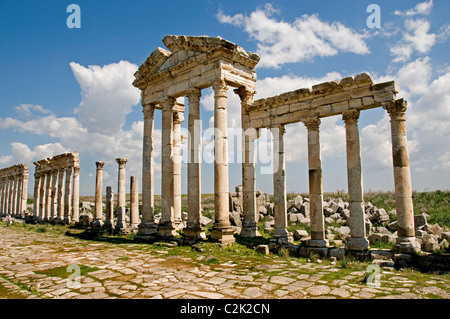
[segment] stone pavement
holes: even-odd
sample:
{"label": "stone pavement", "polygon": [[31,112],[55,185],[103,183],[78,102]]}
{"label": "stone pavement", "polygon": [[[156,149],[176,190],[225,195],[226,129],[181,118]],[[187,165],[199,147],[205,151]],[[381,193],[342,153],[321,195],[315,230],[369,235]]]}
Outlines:
{"label": "stone pavement", "polygon": [[[6,227],[6,223],[0,223],[0,298],[65,298],[87,298],[94,299],[119,298],[192,299],[196,298],[217,299],[292,298],[296,299],[319,298],[353,298],[357,299],[378,298],[450,298],[450,275],[429,274],[413,277],[414,271],[401,272],[393,269],[380,269],[380,287],[371,287],[362,281],[366,272],[342,269],[326,261],[320,263],[308,261],[303,258],[282,258],[275,256],[240,257],[227,260],[208,253],[195,251],[189,247],[171,247],[167,245],[153,245],[132,243],[118,244],[80,239],[52,232],[39,232],[27,230],[23,227]],[[77,277],[67,270],[69,265],[78,265],[82,276]]]}

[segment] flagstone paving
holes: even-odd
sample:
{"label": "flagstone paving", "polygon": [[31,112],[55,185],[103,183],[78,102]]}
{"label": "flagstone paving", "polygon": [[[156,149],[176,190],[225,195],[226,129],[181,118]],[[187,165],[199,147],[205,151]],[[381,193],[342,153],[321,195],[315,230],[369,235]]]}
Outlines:
{"label": "flagstone paving", "polygon": [[[365,270],[352,271],[327,262],[310,262],[303,258],[283,258],[276,256],[239,257],[228,260],[216,257],[208,251],[198,252],[188,247],[184,248],[134,243],[114,243],[85,240],[51,232],[41,233],[19,227],[7,227],[3,222],[0,226],[0,298],[28,299],[51,298],[86,298],[95,299],[118,298],[147,298],[162,299],[185,298],[227,299],[236,298],[246,299],[251,298],[295,298],[299,299],[316,298],[401,298],[405,299],[428,298],[450,298],[450,275],[422,274],[409,270],[380,269],[380,286],[370,286],[363,282]],[[69,271],[68,265],[77,265],[80,270],[80,277]]]}

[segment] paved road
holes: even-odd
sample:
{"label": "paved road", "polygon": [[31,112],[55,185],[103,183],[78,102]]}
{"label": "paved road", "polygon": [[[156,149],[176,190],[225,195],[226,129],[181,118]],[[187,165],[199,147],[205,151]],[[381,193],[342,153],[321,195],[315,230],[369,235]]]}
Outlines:
{"label": "paved road", "polygon": [[[0,298],[90,298],[94,299],[117,298],[156,298],[160,299],[187,298],[225,299],[234,298],[359,298],[424,298],[431,297],[450,298],[450,282],[448,276],[430,275],[419,283],[412,279],[408,275],[391,269],[382,269],[380,273],[380,287],[371,287],[361,282],[365,271],[353,271],[340,278],[334,276],[339,270],[336,266],[329,263],[319,263],[273,258],[257,264],[243,258],[218,263],[208,262],[208,253],[184,254],[180,256],[172,254],[170,247],[139,244],[121,244],[84,240],[54,233],[39,233],[19,227],[7,227],[3,222],[0,226]],[[60,269],[66,270],[66,274],[71,274],[69,278],[63,278],[51,272]],[[74,265],[75,272],[67,272],[68,265]],[[76,277],[77,267],[86,273]]]}

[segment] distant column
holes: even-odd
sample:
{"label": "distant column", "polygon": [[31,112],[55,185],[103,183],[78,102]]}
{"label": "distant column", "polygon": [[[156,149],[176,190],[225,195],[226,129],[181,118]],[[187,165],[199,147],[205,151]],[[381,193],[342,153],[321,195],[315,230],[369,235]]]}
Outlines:
{"label": "distant column", "polygon": [[63,169],[62,167],[58,169],[58,180],[57,201],[57,216],[55,221],[59,223],[62,223],[64,219],[64,167]]}
{"label": "distant column", "polygon": [[75,223],[79,222],[79,178],[80,166],[76,164],[73,168],[73,186],[72,207],[72,218],[71,223]]}
{"label": "distant column", "polygon": [[39,208],[38,219],[40,222],[45,221],[45,217],[46,197],[46,181],[47,175],[45,171],[43,172],[41,171],[40,189],[39,194]]}
{"label": "distant column", "polygon": [[117,158],[116,161],[119,164],[118,169],[118,198],[117,219],[115,229],[116,232],[126,228],[125,216],[126,202],[126,173],[125,169],[128,159],[124,158]]}
{"label": "distant column", "polygon": [[103,211],[102,202],[102,193],[103,185],[102,181],[103,177],[103,168],[105,163],[101,161],[97,161],[96,164],[96,168],[95,201],[95,213],[94,224],[96,227],[100,227],[103,225],[102,218]]}
{"label": "distant column", "polygon": [[308,155],[309,177],[310,206],[311,228],[311,240],[308,241],[308,246],[313,247],[324,247],[328,246],[328,242],[325,238],[325,228],[323,212],[323,190],[322,179],[321,156],[319,132],[320,120],[319,118],[308,118],[304,123],[308,132]]}
{"label": "distant column", "polygon": [[35,165],[34,184],[34,195],[33,212],[33,216],[37,221],[39,208],[40,192],[40,168],[35,161]]}
{"label": "distant column", "polygon": [[72,203],[72,185],[71,181],[72,175],[72,167],[66,167],[65,170],[65,190],[64,211],[64,221],[63,219],[64,224],[70,224],[71,220],[71,216],[72,208],[71,209]]}
{"label": "distant column", "polygon": [[21,173],[21,171],[17,177],[16,176],[17,184],[16,195],[16,199],[15,216],[20,217],[21,213],[22,213],[21,209],[22,201],[22,192],[23,178]]}
{"label": "distant column", "polygon": [[51,208],[50,221],[54,221],[57,217],[58,202],[57,195],[58,172],[58,171],[55,167],[51,172],[52,176],[51,196]]}
{"label": "distant column", "polygon": [[137,229],[137,228],[139,224],[139,202],[138,181],[138,177],[136,176],[131,176],[130,181],[130,228],[133,229]]}
{"label": "distant column", "polygon": [[111,233],[113,232],[114,228],[114,224],[113,219],[114,221],[114,197],[113,192],[111,186],[107,186],[106,189],[106,203],[105,222],[104,227]]}
{"label": "distant column", "polygon": [[49,220],[50,222],[51,212],[51,206],[52,208],[51,201],[51,180],[52,176],[51,171],[47,171],[45,175],[45,197],[44,216],[44,221],[48,222]]}
{"label": "distant column", "polygon": [[365,224],[364,198],[362,168],[361,162],[360,143],[358,125],[358,121],[360,112],[357,110],[352,110],[343,113],[343,119],[345,123],[346,133],[347,167],[348,190],[349,198],[350,222],[350,237],[346,244],[346,248],[350,250],[364,251],[368,249],[369,243],[366,237]]}
{"label": "distant column", "polygon": [[401,99],[391,103],[385,108],[389,114],[391,121],[391,130],[394,174],[397,220],[397,232],[398,236],[396,246],[399,251],[406,253],[414,253],[420,251],[420,245],[416,240],[415,236],[414,213],[411,180],[407,142],[406,124],[405,115],[407,107],[407,102]]}
{"label": "distant column", "polygon": [[17,176],[12,176],[12,186],[11,203],[10,215],[15,217],[16,209],[17,195],[18,181],[16,177]]}

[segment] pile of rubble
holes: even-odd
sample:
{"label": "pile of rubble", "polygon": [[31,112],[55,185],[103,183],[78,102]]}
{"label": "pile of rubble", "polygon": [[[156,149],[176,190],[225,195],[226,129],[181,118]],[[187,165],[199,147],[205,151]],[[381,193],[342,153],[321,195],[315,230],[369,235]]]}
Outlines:
{"label": "pile of rubble", "polygon": [[[377,243],[395,243],[397,239],[397,233],[396,210],[386,212],[384,208],[378,208],[369,202],[365,203],[366,231],[369,242],[373,245]],[[333,242],[337,246],[344,244],[350,236],[350,216],[349,203],[344,201],[340,198],[329,198],[324,200],[323,205],[324,218],[326,229],[327,239]],[[430,252],[449,248],[450,236],[450,230],[444,228],[437,224],[431,225],[427,222],[428,214],[421,214],[415,216],[416,237],[420,244],[423,251]],[[298,195],[287,202],[287,215],[289,223],[304,224],[306,230],[310,225],[310,211],[309,198]],[[266,193],[257,192],[257,205],[259,213],[259,219],[264,221],[264,232],[269,233],[273,230],[274,222],[273,203],[270,203],[270,195]],[[236,192],[230,193],[230,221],[239,231],[242,224],[242,186],[237,186]],[[305,230],[296,230],[293,235],[294,239],[304,241],[310,239],[309,233]]]}

